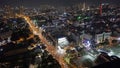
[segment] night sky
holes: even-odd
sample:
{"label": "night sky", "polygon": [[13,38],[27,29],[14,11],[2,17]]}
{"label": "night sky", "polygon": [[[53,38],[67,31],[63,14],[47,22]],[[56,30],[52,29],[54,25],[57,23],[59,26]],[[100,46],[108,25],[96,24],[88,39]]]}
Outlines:
{"label": "night sky", "polygon": [[107,2],[113,4],[118,4],[119,5],[120,4],[120,0],[0,0],[0,6],[6,5],[17,6],[22,5],[28,7],[39,7],[41,5],[47,5],[45,4],[56,6],[69,6],[79,3],[87,2],[85,3],[89,4],[98,4],[102,2],[105,3]]}

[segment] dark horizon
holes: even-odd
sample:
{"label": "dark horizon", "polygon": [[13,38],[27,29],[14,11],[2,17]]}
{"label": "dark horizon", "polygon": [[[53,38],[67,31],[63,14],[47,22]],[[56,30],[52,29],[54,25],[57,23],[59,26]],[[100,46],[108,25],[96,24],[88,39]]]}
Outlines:
{"label": "dark horizon", "polygon": [[84,2],[89,5],[97,5],[101,3],[108,3],[112,4],[119,5],[120,1],[118,0],[113,0],[115,1],[111,0],[0,0],[0,6],[8,5],[13,6],[21,6],[22,5],[26,7],[39,7],[41,5],[46,5],[59,6],[70,6],[81,3],[85,3]]}

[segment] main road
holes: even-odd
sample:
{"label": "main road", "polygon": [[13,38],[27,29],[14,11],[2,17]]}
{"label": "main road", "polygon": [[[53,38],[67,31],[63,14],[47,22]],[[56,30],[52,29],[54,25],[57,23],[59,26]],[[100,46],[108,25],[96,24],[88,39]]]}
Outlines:
{"label": "main road", "polygon": [[69,67],[65,61],[64,60],[64,55],[60,55],[57,53],[57,49],[47,41],[47,40],[42,34],[42,30],[40,30],[40,29],[35,27],[35,26],[29,17],[24,15],[18,15],[16,16],[21,17],[25,19],[26,21],[26,23],[28,23],[31,31],[32,31],[34,35],[39,35],[37,36],[41,39],[42,43],[44,43],[46,46],[46,50],[58,61],[61,66],[61,68],[69,68]]}

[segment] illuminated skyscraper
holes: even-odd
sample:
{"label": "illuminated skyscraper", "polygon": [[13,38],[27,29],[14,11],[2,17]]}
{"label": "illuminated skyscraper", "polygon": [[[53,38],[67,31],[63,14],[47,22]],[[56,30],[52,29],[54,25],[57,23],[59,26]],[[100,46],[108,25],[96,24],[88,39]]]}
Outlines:
{"label": "illuminated skyscraper", "polygon": [[25,7],[21,6],[19,8],[19,14],[24,14],[24,8]]}
{"label": "illuminated skyscraper", "polygon": [[84,1],[83,6],[83,10],[87,9],[86,8],[86,3]]}

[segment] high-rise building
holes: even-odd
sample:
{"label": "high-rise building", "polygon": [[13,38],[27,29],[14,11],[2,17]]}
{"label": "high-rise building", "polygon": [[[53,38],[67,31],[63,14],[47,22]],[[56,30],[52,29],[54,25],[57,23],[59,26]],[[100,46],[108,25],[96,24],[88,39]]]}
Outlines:
{"label": "high-rise building", "polygon": [[14,10],[15,9],[7,5],[4,6],[4,10],[5,12],[4,13],[7,19],[8,18],[14,17],[14,11],[13,13]]}
{"label": "high-rise building", "polygon": [[86,3],[84,1],[82,10],[85,11],[86,7]]}
{"label": "high-rise building", "polygon": [[24,8],[25,7],[21,6],[19,8],[19,14],[24,14]]}

